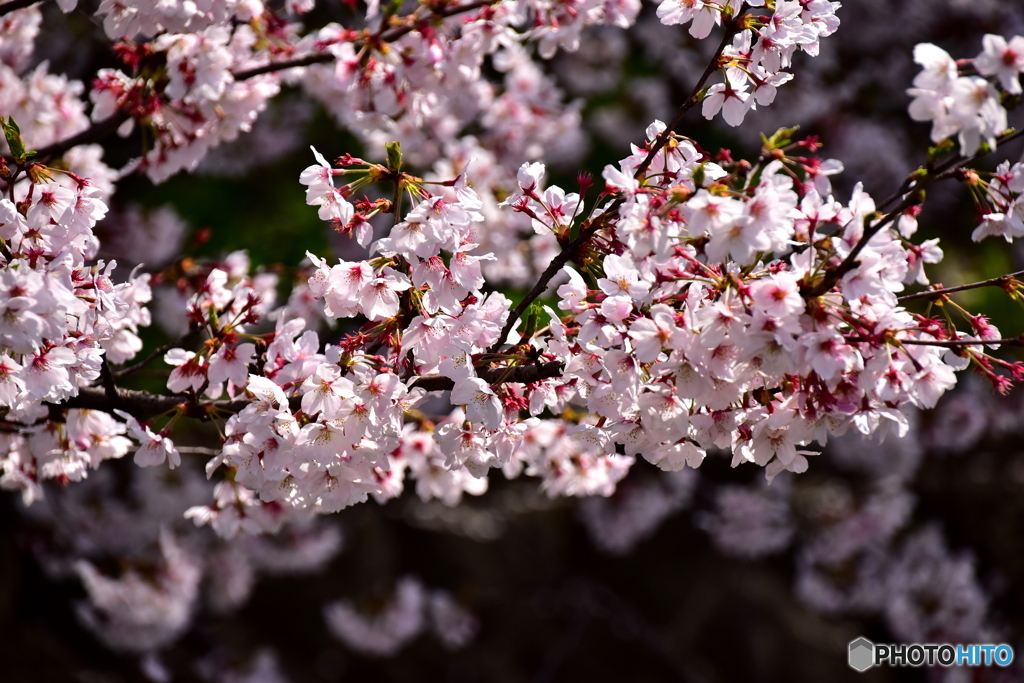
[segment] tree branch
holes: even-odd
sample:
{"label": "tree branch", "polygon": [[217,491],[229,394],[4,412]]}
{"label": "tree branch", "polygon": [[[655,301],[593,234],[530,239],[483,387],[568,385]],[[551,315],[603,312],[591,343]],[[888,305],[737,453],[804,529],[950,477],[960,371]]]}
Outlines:
{"label": "tree branch", "polygon": [[[203,447],[187,446],[176,446],[175,447],[179,454],[202,455],[213,457],[220,455],[222,451],[219,449]],[[129,453],[135,453],[139,448],[135,448],[129,451]]]}
{"label": "tree branch", "polygon": [[158,395],[143,391],[117,388],[115,397],[108,396],[107,391],[101,387],[81,387],[77,395],[57,405],[62,408],[73,408],[95,410],[111,413],[116,409],[122,410],[137,417],[159,414],[173,409],[182,404],[188,404],[192,397],[185,395]]}
{"label": "tree branch", "polygon": [[308,55],[298,58],[283,61],[271,62],[262,66],[236,72],[233,75],[236,81],[243,81],[261,75],[294,68],[309,66],[315,64],[332,62],[336,59],[335,55],[329,52],[322,52]]}
{"label": "tree branch", "polygon": [[[116,131],[121,125],[130,118],[129,114],[119,110],[113,115],[66,139],[62,140],[40,149],[31,157],[27,163],[42,162],[59,157],[72,148],[79,145],[97,143]],[[7,163],[15,163],[12,158],[4,157]]]}
{"label": "tree branch", "polygon": [[1024,276],[1024,271],[1019,271],[1007,274],[991,279],[949,288],[934,288],[924,291],[900,297],[896,301],[903,302],[924,299],[933,300],[951,293],[979,288],[989,286],[996,286],[1003,287],[1008,283],[1020,276]]}
{"label": "tree branch", "polygon": [[[79,394],[60,404],[48,404],[58,408],[70,408],[94,410],[112,413],[116,408],[139,418],[159,414],[185,405],[187,413],[196,416],[205,415],[205,409],[214,408],[223,413],[238,413],[253,402],[248,399],[206,401],[196,403],[193,396],[184,394],[160,395],[142,391],[114,387],[113,395],[105,387],[84,387],[79,389]],[[539,364],[506,368],[488,368],[479,370],[477,375],[489,384],[514,383],[528,384],[548,378],[560,376],[564,369],[562,362],[554,361]],[[413,384],[429,391],[438,391],[452,389],[455,383],[447,377],[435,375],[418,378]],[[300,409],[300,397],[293,397],[290,401],[290,408],[293,412]]]}
{"label": "tree branch", "polygon": [[118,396],[118,392],[116,384],[115,376],[105,354],[101,363],[101,380],[104,391],[108,399],[112,400],[116,400]]}
{"label": "tree branch", "polygon": [[[513,367],[509,368],[489,368],[477,370],[477,375],[490,385],[504,383],[519,383],[528,384],[549,378],[561,376],[565,366],[560,361],[553,361],[539,364]],[[455,384],[450,378],[439,375],[429,375],[420,377],[412,383],[411,387],[419,387],[429,391],[451,390]]]}
{"label": "tree branch", "polygon": [[700,94],[709,78],[719,67],[719,62],[724,51],[732,41],[735,35],[742,30],[741,19],[745,8],[731,20],[725,24],[726,31],[720,44],[687,99],[680,107],[675,116],[662,133],[657,137],[644,160],[637,168],[634,177],[639,178],[646,172],[657,154],[666,144],[687,113],[701,101]]}
{"label": "tree branch", "polygon": [[[447,18],[495,4],[501,0],[475,0],[464,4],[449,4],[431,11],[435,17],[443,18]],[[380,40],[387,42],[393,41],[411,32],[415,29],[415,24],[406,24],[408,25],[394,27],[384,31],[380,35]]]}
{"label": "tree branch", "polygon": [[567,245],[556,255],[527,295],[520,301],[510,314],[497,339],[487,351],[487,353],[497,353],[502,346],[518,320],[529,305],[546,291],[548,284],[578,251],[605,223],[608,217],[624,203],[623,198],[618,198],[610,204],[602,214],[585,223],[578,236]]}
{"label": "tree branch", "polygon": [[[943,340],[901,339],[894,339],[894,341],[902,345],[917,345],[950,348],[957,348],[971,346],[1003,345],[1024,347],[1024,334],[1018,337],[997,339]],[[861,337],[846,337],[845,341],[852,343],[877,343],[872,340]]]}
{"label": "tree branch", "polygon": [[11,1],[1,4],[0,5],[0,17],[14,11],[28,7],[35,4],[40,1],[44,2],[48,0],[9,0]]}
{"label": "tree branch", "polygon": [[938,340],[934,341],[922,340],[899,340],[901,344],[921,345],[954,348],[966,346],[982,346],[995,345],[1024,346],[1024,337],[1016,337],[1012,338],[971,340]]}
{"label": "tree branch", "polygon": [[177,339],[157,348],[143,359],[129,366],[121,368],[113,373],[115,378],[119,378],[131,375],[143,369],[150,363],[163,355],[172,348],[181,347],[189,345],[192,339],[198,335],[202,328],[197,323],[190,326],[189,331]]}

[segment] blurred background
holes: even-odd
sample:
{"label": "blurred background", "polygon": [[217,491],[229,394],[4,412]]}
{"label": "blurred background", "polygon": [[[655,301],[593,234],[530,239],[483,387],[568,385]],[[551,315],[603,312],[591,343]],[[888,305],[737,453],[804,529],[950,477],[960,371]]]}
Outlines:
{"label": "blurred background", "polygon": [[[877,444],[846,437],[832,441],[806,474],[765,484],[759,467],[731,469],[727,455],[710,456],[698,471],[664,474],[640,460],[610,499],[549,499],[528,477],[508,482],[493,472],[487,493],[453,506],[420,500],[413,489],[384,505],[369,502],[268,537],[223,540],[183,519],[183,510],[211,499],[200,453],[178,470],[156,472],[113,460],[80,484],[46,490],[46,500],[26,509],[11,493],[0,496],[0,680],[9,682],[225,681],[257,683],[337,681],[1024,681],[1024,669],[873,669],[861,675],[846,666],[846,643],[862,635],[876,642],[1007,642],[1024,653],[1024,413],[1020,396],[998,397],[981,381],[965,376],[934,411],[916,415],[907,438]],[[179,282],[206,260],[249,259],[254,269],[279,275],[285,298],[307,252],[351,259],[366,251],[330,231],[305,202],[297,174],[311,163],[310,143],[331,159],[345,153],[377,158],[301,92],[285,90],[247,135],[211,154],[197,170],[155,185],[136,173],[119,182],[109,218],[99,228],[104,254],[127,267],[143,262],[156,277],[155,324],[142,335],[150,349],[178,336],[171,315]],[[798,54],[794,81],[781,88],[773,106],[751,113],[740,130],[709,123],[693,113],[681,130],[712,154],[725,147],[738,159],[758,154],[758,133],[798,124],[847,169],[831,180],[843,201],[858,180],[875,196],[886,196],[925,158],[929,129],[906,117],[914,44],[933,41],[956,57],[974,57],[985,33],[1024,34],[1024,5],[994,0],[846,0],[838,14],[843,24],[814,60]],[[658,21],[650,4],[632,30],[595,29],[576,51],[544,63],[565,100],[579,102],[582,144],[548,157],[551,182],[571,189],[580,168],[594,173],[621,158],[654,118],[671,119],[714,48]],[[960,186],[937,188],[920,218],[922,238],[940,237],[946,257],[930,278],[952,286],[1024,268],[1024,251],[1000,242],[970,243],[975,211]],[[82,15],[61,16],[48,4],[36,59],[73,78],[87,78],[111,59],[97,28]],[[965,292],[960,301],[993,317],[1006,336],[1024,333],[1024,315],[1004,293],[994,288]],[[138,139],[108,142],[107,161],[116,168],[138,153]],[[342,2],[322,0],[310,23],[351,17]],[[135,387],[160,390],[167,370],[137,376]],[[121,631],[115,615],[129,608],[144,628]],[[175,438],[201,447],[206,434],[194,431]],[[993,156],[1019,161],[1020,143]]]}

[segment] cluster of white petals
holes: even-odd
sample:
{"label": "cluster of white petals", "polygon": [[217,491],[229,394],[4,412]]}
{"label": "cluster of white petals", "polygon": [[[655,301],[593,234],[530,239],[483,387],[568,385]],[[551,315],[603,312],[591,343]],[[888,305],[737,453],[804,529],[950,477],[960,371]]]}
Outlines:
{"label": "cluster of white petals", "polygon": [[[297,83],[330,110],[341,123],[377,147],[386,140],[400,139],[418,163],[429,163],[451,152],[474,123],[483,127],[478,136],[486,148],[516,164],[562,145],[566,155],[576,155],[580,117],[576,105],[566,105],[558,88],[534,61],[523,43],[532,42],[545,60],[558,49],[575,50],[584,27],[603,24],[630,27],[641,7],[638,0],[590,0],[570,6],[545,1],[476,3],[435,8],[438,21],[410,21],[409,26],[372,33],[371,27],[381,25],[379,2],[370,2],[351,27],[334,23],[307,31],[300,15],[312,8],[313,2],[289,2],[283,15],[259,0],[212,0],[200,2],[149,2],[104,0],[97,11],[111,40],[121,40],[123,69],[101,69],[92,93],[94,122],[123,113],[147,128],[152,144],[140,163],[157,183],[183,169],[193,170],[208,151],[248,130],[283,83]],[[481,77],[487,60],[505,76],[500,84]],[[31,33],[31,19],[15,28]],[[133,123],[125,122],[121,134],[129,133]]]}
{"label": "cluster of white petals", "polygon": [[784,0],[768,4],[761,0],[726,0],[719,2],[712,0],[662,0],[656,12],[662,23],[668,25],[690,24],[689,32],[695,39],[707,38],[714,27],[726,20],[733,20],[747,7],[754,11],[771,9],[772,15],[744,17],[744,28],[736,33],[732,43],[722,54],[727,60],[722,69],[723,82],[712,85],[707,91],[703,105],[703,115],[710,120],[720,112],[730,126],[740,125],[748,111],[769,105],[774,101],[778,87],[792,79],[794,75],[783,70],[791,67],[794,54],[801,50],[812,56],[818,55],[820,39],[835,33],[840,23],[835,13],[841,3],[825,0]]}
{"label": "cluster of white petals", "polygon": [[[935,240],[913,245],[914,211],[880,231],[874,201],[858,187],[845,206],[832,197],[820,176],[821,162],[800,157],[775,159],[755,169],[712,163],[686,138],[676,137],[655,155],[641,185],[633,178],[648,152],[644,148],[604,171],[609,198],[601,208],[615,229],[597,235],[587,270],[565,269],[569,282],[557,288],[558,309],[538,313],[547,325],[540,334],[530,329],[498,339],[511,305],[500,293],[485,294],[478,242],[481,200],[462,175],[432,191],[408,177],[418,203],[374,246],[375,259],[329,264],[310,254],[314,269],[307,285],[330,318],[365,321],[339,345],[323,345],[300,317],[280,316],[259,375],[246,374],[255,346],[220,337],[239,359],[228,389],[233,397],[243,385],[251,403],[227,421],[225,450],[209,466],[231,466],[232,481],[221,484],[215,505],[189,514],[229,535],[239,528],[270,529],[279,523],[278,506],[331,512],[371,497],[384,501],[401,493],[408,469],[420,496],[455,504],[464,493],[482,493],[489,469],[540,477],[549,495],[610,495],[639,454],[666,471],[699,466],[710,449],[732,450],[734,466],[750,461],[766,468],[769,480],[782,471],[804,472],[812,446],[851,429],[866,435],[905,434],[909,409],[931,407],[956,381],[954,372],[984,358],[984,340],[999,336],[982,318],[968,331],[956,331],[905,310],[896,297],[909,282],[927,283],[921,264],[942,259]],[[349,200],[360,179],[338,188],[337,177],[382,178],[384,167],[344,157],[338,169],[316,153],[317,162],[301,174],[308,202],[327,220],[350,226],[367,220]],[[566,236],[579,213],[579,197],[556,187],[543,188],[544,168],[524,163],[506,210],[528,215],[538,233]],[[214,343],[199,354],[176,352],[169,389],[221,392]],[[457,409],[448,417],[407,419],[439,380]],[[213,309],[246,299],[241,290],[217,295],[216,269],[204,289],[211,303],[192,303],[192,310]],[[860,243],[857,263],[820,294],[809,293],[829,269],[835,270]],[[523,384],[512,376],[531,364],[550,364],[560,371]],[[980,341],[959,355],[935,342],[951,337]],[[652,146],[665,127],[657,122],[648,131]],[[810,182],[795,182],[791,169],[803,170]]]}
{"label": "cluster of white petals", "polygon": [[[370,249],[369,258],[328,262],[313,254],[290,298],[278,305],[278,275],[251,271],[244,252],[195,268],[175,287],[160,290],[161,320],[178,314],[181,340],[164,352],[167,394],[150,409],[121,398],[107,362],[121,366],[142,350],[137,328],[150,323],[148,275],[114,285],[91,228],[106,214],[105,191],[74,172],[33,163],[22,147],[48,145],[87,127],[80,87],[27,66],[40,23],[37,7],[8,13],[0,50],[17,101],[0,101],[16,175],[5,165],[7,198],[0,201],[0,237],[4,240],[0,334],[0,404],[7,410],[2,484],[37,499],[41,479],[79,480],[102,460],[133,452],[136,465],[179,467],[182,453],[169,436],[181,417],[216,421],[223,441],[206,472],[227,471],[208,505],[192,506],[186,516],[224,536],[278,530],[287,520],[397,497],[409,476],[420,498],[452,504],[487,490],[489,471],[538,477],[549,496],[611,495],[639,455],[666,471],[696,468],[716,449],[765,468],[769,481],[782,471],[800,472],[833,434],[904,435],[910,410],[931,407],[972,364],[1005,389],[995,366],[1021,371],[988,355],[1000,334],[983,316],[967,316],[966,327],[909,312],[899,301],[905,286],[929,284],[924,267],[943,258],[936,240],[914,242],[917,208],[910,195],[887,215],[858,184],[846,203],[833,196],[830,179],[843,164],[816,156],[817,140],[793,141],[791,129],[775,133],[754,163],[705,153],[698,144],[653,122],[644,144],[604,171],[601,195],[588,205],[589,179],[581,175],[579,193],[548,184],[540,156],[555,157],[579,119],[532,56],[576,49],[584,26],[631,26],[640,7],[633,2],[495,2],[428,8],[380,23],[377,3],[368,4],[353,28],[332,24],[303,33],[308,2],[289,2],[283,13],[256,0],[148,3],[117,1],[98,8],[125,68],[101,70],[91,92],[93,121],[143,127],[148,147],[138,164],[156,181],[197,165],[209,150],[247,130],[284,81],[303,86],[364,140],[386,147],[387,166],[344,155],[332,163],[319,153],[299,179],[320,219]],[[797,50],[816,55],[820,40],[838,29],[837,3],[821,0],[762,2],[665,1],[657,11],[663,24],[687,24],[699,40],[721,23],[727,33],[708,74],[721,71],[725,81],[695,91],[689,103],[738,126],[747,110],[772,103]],[[935,121],[936,142],[959,134],[963,156],[994,142],[1007,126],[998,91],[1019,93],[1019,41],[988,36],[970,76],[936,46],[919,45],[912,116]],[[1002,165],[981,193],[989,209],[974,236],[1020,236],[1021,165]],[[552,260],[565,267],[542,277],[552,305],[517,310],[495,283],[530,284]],[[51,420],[83,388],[106,395],[108,412],[76,410]],[[403,163],[434,164],[430,181],[402,172]],[[391,214],[390,232],[374,242],[373,219]],[[343,334],[331,344],[315,329],[324,318]],[[363,190],[370,184],[392,185],[390,201]],[[163,239],[180,242],[179,226]]]}
{"label": "cluster of white petals", "polygon": [[0,458],[0,487],[21,491],[26,502],[40,497],[42,480],[78,481],[105,459],[123,457],[130,449],[125,426],[107,414],[73,409],[64,423],[50,422],[50,405],[64,402],[99,380],[104,359],[121,364],[133,358],[142,347],[138,329],[150,324],[150,312],[143,306],[150,301],[149,275],[132,275],[127,282],[115,283],[111,276],[116,264],[90,263],[99,246],[92,229],[108,210],[91,185],[73,174],[55,173],[50,177],[11,186],[10,198],[0,199],[0,237],[4,244],[0,282],[0,398],[6,420],[18,428],[2,433],[4,457]]}
{"label": "cluster of white petals", "polygon": [[914,98],[909,107],[910,116],[916,121],[932,121],[931,139],[936,143],[957,135],[962,155],[972,156],[983,142],[992,148],[996,148],[997,138],[1007,130],[1007,112],[1002,103],[1000,91],[1016,96],[1022,91],[1018,76],[1024,68],[1024,38],[1017,36],[1008,42],[1000,36],[989,34],[984,37],[984,51],[973,60],[973,70],[961,75],[961,67],[947,52],[934,44],[927,43],[916,45],[913,59],[923,70],[916,76],[908,93]]}

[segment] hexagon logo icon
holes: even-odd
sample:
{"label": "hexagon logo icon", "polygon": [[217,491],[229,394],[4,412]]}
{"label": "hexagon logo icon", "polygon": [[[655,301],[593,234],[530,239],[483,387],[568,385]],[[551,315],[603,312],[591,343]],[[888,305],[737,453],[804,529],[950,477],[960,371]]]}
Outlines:
{"label": "hexagon logo icon", "polygon": [[863,672],[872,667],[874,663],[874,644],[865,638],[861,637],[849,643],[848,662],[850,667],[859,672]]}

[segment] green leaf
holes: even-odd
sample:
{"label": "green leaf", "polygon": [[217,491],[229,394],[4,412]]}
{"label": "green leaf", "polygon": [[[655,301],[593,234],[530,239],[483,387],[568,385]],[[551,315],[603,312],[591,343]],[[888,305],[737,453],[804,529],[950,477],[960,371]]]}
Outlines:
{"label": "green leaf", "polygon": [[386,27],[389,18],[398,14],[404,4],[404,0],[393,0],[385,6],[384,13],[384,24]]}
{"label": "green leaf", "polygon": [[699,188],[704,185],[705,177],[705,165],[701,163],[693,172],[692,179],[696,187]]}
{"label": "green leaf", "polygon": [[799,126],[795,126],[788,128],[780,128],[769,138],[765,139],[763,135],[764,147],[766,151],[771,151],[783,148],[791,144],[793,135],[799,130]]}
{"label": "green leaf", "polygon": [[538,321],[544,313],[542,306],[535,302],[530,305],[527,311],[526,320],[521,337],[524,341],[530,339],[537,330]]}
{"label": "green leaf", "polygon": [[389,171],[396,172],[400,171],[402,164],[402,156],[400,142],[395,141],[386,144],[387,160]]}
{"label": "green leaf", "polygon": [[929,149],[928,154],[928,159],[933,162],[950,152],[955,148],[955,144],[952,139],[947,138]]}
{"label": "green leaf", "polygon": [[13,156],[17,162],[21,163],[27,158],[35,154],[35,152],[26,150],[21,137],[20,128],[11,116],[6,121],[0,116],[0,126],[2,126],[6,140]]}

